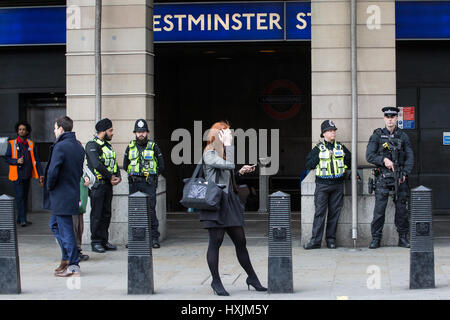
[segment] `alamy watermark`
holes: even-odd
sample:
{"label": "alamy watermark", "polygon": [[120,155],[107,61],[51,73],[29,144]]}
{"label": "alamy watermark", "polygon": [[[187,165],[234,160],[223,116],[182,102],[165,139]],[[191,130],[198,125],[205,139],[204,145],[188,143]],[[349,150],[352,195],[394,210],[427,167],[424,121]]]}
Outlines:
{"label": "alamy watermark", "polygon": [[67,7],[66,12],[66,27],[68,30],[81,29],[81,11],[80,7],[75,5],[72,5]]}
{"label": "alamy watermark", "polygon": [[379,266],[375,265],[371,265],[367,268],[366,273],[370,275],[367,279],[366,284],[367,284],[367,288],[371,290],[377,289],[381,289],[381,270]]}
{"label": "alamy watermark", "polygon": [[369,30],[377,30],[381,29],[381,8],[377,5],[369,5],[366,10],[366,12],[369,16],[366,21],[366,25]]}
{"label": "alamy watermark", "polygon": [[[236,149],[236,164],[256,164],[263,159],[263,163],[268,163],[266,167],[261,167],[261,175],[274,175],[278,172],[279,166],[279,129],[254,129],[252,128],[245,130],[238,128],[236,129],[231,129],[234,138]],[[175,165],[184,164],[192,164],[201,162],[203,150],[203,142],[207,140],[209,129],[203,132],[202,121],[194,121],[194,135],[193,138],[190,131],[184,128],[179,128],[173,131],[171,136],[171,140],[180,142],[172,148],[171,155],[171,160]],[[233,161],[233,159],[227,159],[227,161]]]}

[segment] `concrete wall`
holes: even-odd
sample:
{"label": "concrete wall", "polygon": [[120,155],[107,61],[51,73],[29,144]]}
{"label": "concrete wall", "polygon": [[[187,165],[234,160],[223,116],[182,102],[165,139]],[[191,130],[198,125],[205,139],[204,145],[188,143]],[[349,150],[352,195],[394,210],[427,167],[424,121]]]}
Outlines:
{"label": "concrete wall", "polygon": [[[115,245],[124,245],[128,243],[128,196],[129,194],[128,179],[124,178],[121,183],[113,188],[112,215],[109,231],[109,242]],[[166,237],[166,181],[164,177],[160,176],[158,182],[157,195],[156,212],[159,223],[160,241],[163,241]],[[90,217],[91,208],[89,199],[87,207],[87,211],[84,217],[84,229],[82,242],[85,244],[91,244]],[[126,177],[127,173],[123,170],[121,170],[122,177]]]}
{"label": "concrete wall", "polygon": [[[311,5],[312,14],[311,18],[312,28],[311,46],[312,80],[312,145],[316,144],[320,138],[320,123],[326,119],[333,119],[338,129],[338,140],[345,144],[351,151],[351,81],[350,58],[350,0],[312,0]],[[365,149],[370,136],[375,128],[384,126],[381,110],[383,106],[396,104],[396,71],[395,48],[395,1],[357,1],[357,51],[358,115],[358,164],[365,164]],[[374,8],[378,8],[380,21],[379,26],[374,26],[370,23]]]}
{"label": "concrete wall", "polygon": [[[351,150],[352,125],[351,92],[350,25],[350,0],[311,0],[311,17],[312,29],[311,45],[312,79],[312,147],[319,141],[321,121],[332,118],[338,128],[337,139],[348,147],[353,156],[357,157],[358,165],[366,165],[365,155],[368,139],[375,129],[384,125],[381,107],[388,105],[396,105],[395,11],[395,1],[357,1],[357,71],[358,127],[357,150]],[[314,212],[313,191],[315,187],[313,174],[303,181],[302,188],[302,242],[309,240],[310,236]],[[370,226],[375,196],[364,194],[358,198],[360,221],[358,228],[359,245],[367,245],[370,238]],[[338,245],[351,246],[351,195],[346,195],[337,234]],[[394,244],[396,235],[391,223],[392,218],[388,213],[383,239],[383,244]],[[392,204],[386,209],[389,213]]]}
{"label": "concrete wall", "polygon": [[[371,228],[370,224],[373,217],[373,211],[375,203],[375,196],[368,193],[367,181],[371,174],[371,170],[361,170],[362,174],[362,181],[358,187],[361,192],[358,192],[358,208],[357,247],[367,247],[372,239],[371,236]],[[301,188],[302,194],[301,231],[301,245],[305,244],[311,239],[313,222],[315,211],[314,203],[315,179],[315,175],[312,170],[302,182]],[[344,204],[340,216],[336,236],[336,246],[353,247],[352,232],[351,184],[351,180],[348,180],[344,189]],[[397,245],[398,239],[398,234],[395,227],[394,220],[395,206],[390,196],[386,212],[386,216],[381,245],[386,246]],[[325,231],[324,231],[322,247],[326,247],[325,236]]]}
{"label": "concrete wall", "polygon": [[[112,141],[120,164],[127,145],[133,137],[134,122],[142,117],[148,121],[151,137],[154,138],[154,117],[153,100],[154,96],[153,73],[153,35],[152,28],[153,2],[146,0],[111,0],[103,1],[102,14],[102,107],[101,118],[109,117],[113,122],[115,137]],[[78,138],[84,143],[93,138],[95,121],[95,0],[67,0],[67,6],[79,6],[81,15],[81,22],[80,29],[67,29],[67,113],[74,121],[74,129],[78,134]]]}
{"label": "concrete wall", "polygon": [[[146,119],[149,125],[150,137],[154,139],[154,121],[153,30],[153,1],[145,0],[104,0],[102,8],[102,32],[101,36],[102,64],[102,105],[101,118],[109,118],[113,121],[114,135],[112,143],[116,152],[119,166],[122,164],[124,152],[130,140],[134,139],[133,129],[136,120],[140,118]],[[91,139],[95,132],[95,0],[67,0],[67,6],[76,6],[80,8],[81,23],[79,29],[67,27],[66,75],[67,83],[67,113],[74,121],[74,128],[80,141],[84,144]],[[123,181],[114,190],[112,209],[112,220],[110,230],[110,242],[117,244],[127,244],[128,224],[128,192],[127,173],[122,170]],[[160,223],[161,240],[165,237],[165,214],[166,210],[165,187],[165,180],[162,179],[158,188],[157,207]],[[90,243],[89,216],[85,216],[85,231],[83,237],[83,243]]]}

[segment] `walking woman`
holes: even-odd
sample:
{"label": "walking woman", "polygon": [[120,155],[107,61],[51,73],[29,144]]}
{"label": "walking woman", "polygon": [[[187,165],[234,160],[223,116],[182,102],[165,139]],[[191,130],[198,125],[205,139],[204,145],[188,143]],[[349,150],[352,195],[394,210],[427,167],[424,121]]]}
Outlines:
{"label": "walking woman", "polygon": [[203,156],[204,164],[203,168],[206,180],[215,182],[218,174],[218,184],[223,184],[225,186],[221,202],[221,208],[217,211],[200,211],[200,219],[203,223],[204,228],[208,229],[209,235],[209,243],[207,253],[207,261],[212,277],[212,281],[211,286],[215,294],[222,296],[227,296],[230,294],[224,288],[219,275],[219,250],[224,238],[226,232],[233,242],[238,260],[240,264],[246,272],[248,276],[246,282],[250,291],[250,286],[254,287],[257,291],[268,291],[261,284],[252,266],[246,245],[246,240],[243,227],[244,221],[243,211],[244,207],[240,201],[236,193],[235,175],[241,176],[255,170],[254,166],[245,165],[235,174],[234,155],[234,149],[232,145],[233,137],[228,123],[224,122],[218,122],[213,125],[209,131],[207,145],[204,150]]}

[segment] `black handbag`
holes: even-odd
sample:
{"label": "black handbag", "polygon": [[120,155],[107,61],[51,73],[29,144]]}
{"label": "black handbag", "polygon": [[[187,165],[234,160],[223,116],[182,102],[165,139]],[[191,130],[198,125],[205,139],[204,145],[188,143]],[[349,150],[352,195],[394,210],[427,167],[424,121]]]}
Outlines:
{"label": "black handbag", "polygon": [[220,209],[221,202],[224,185],[218,184],[218,174],[216,174],[215,182],[205,180],[205,177],[197,177],[203,165],[201,161],[197,166],[191,178],[183,180],[185,184],[183,191],[183,196],[180,202],[184,207],[205,210],[216,211]]}

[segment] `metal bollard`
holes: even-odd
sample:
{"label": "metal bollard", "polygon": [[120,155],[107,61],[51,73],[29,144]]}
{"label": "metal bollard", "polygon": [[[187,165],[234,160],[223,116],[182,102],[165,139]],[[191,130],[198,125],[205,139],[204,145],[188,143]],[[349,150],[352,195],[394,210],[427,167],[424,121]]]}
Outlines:
{"label": "metal bollard", "polygon": [[151,238],[150,219],[148,201],[148,195],[141,192],[137,192],[129,195],[128,230],[128,294],[154,294],[153,268]]}
{"label": "metal bollard", "polygon": [[269,217],[269,246],[268,269],[268,293],[293,293],[293,287],[292,252],[291,219],[290,195],[279,191],[269,196],[269,204],[270,208]]}
{"label": "metal bollard", "polygon": [[434,258],[433,233],[432,230],[432,190],[421,186],[411,190],[411,211],[410,244],[410,289],[435,288]]}
{"label": "metal bollard", "polygon": [[270,162],[270,158],[259,158],[259,164],[260,168],[259,173],[259,207],[258,212],[261,213],[267,213],[268,211],[268,202],[269,184],[269,180],[270,176],[266,174],[266,168],[269,164]]}
{"label": "metal bollard", "polygon": [[17,233],[14,212],[14,198],[3,194],[0,198],[0,294],[16,294],[21,293],[20,268],[18,250]]}

